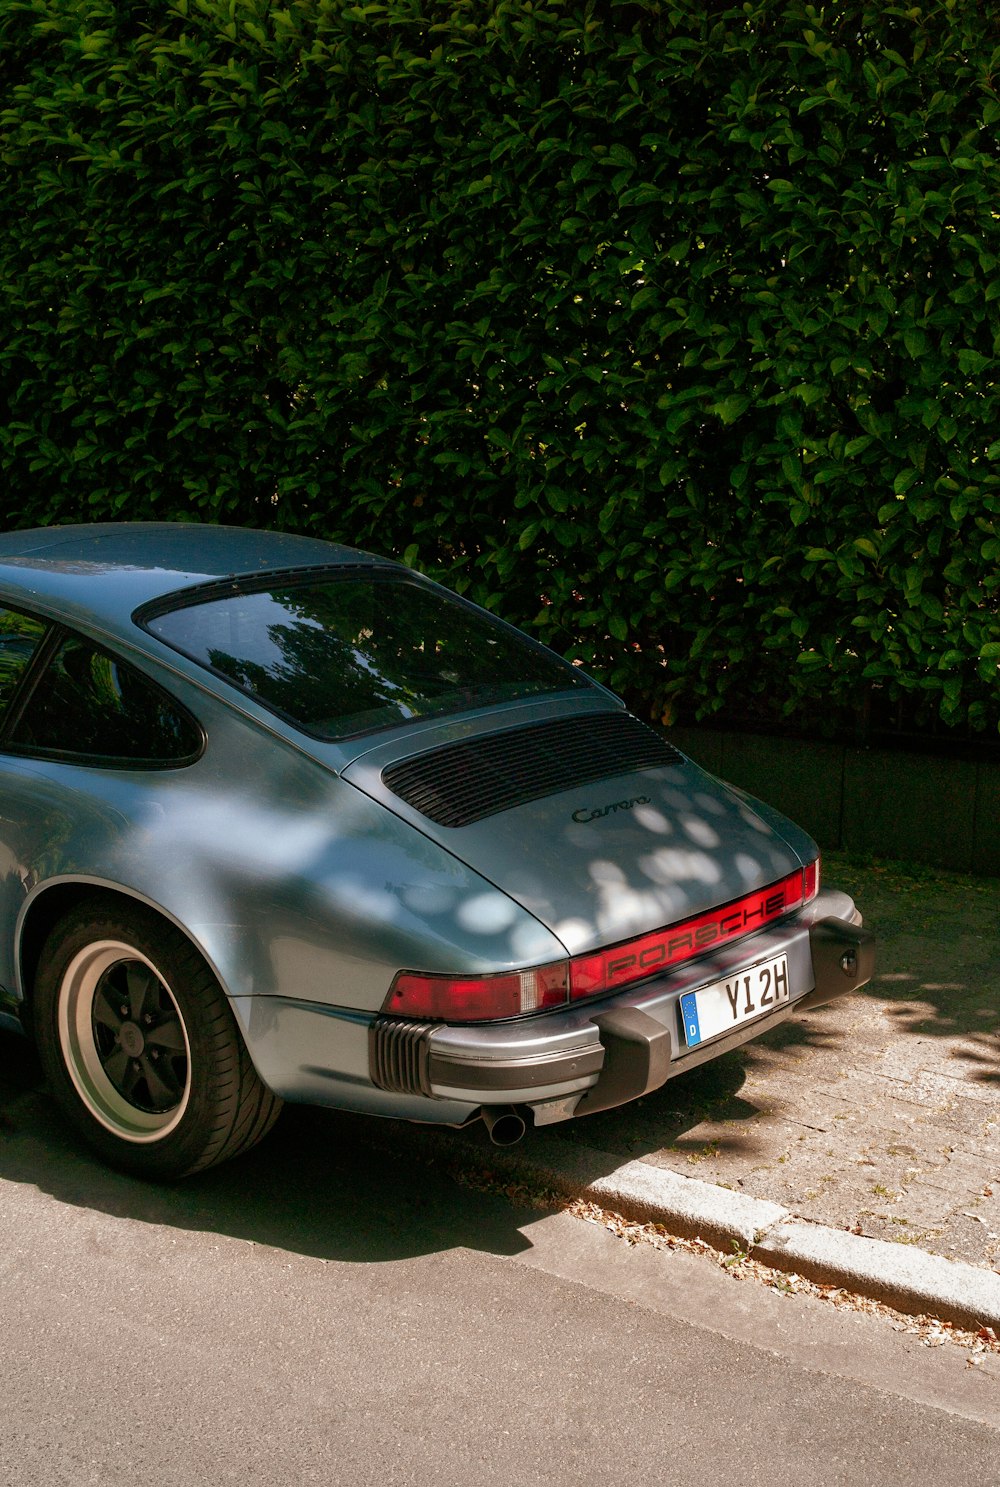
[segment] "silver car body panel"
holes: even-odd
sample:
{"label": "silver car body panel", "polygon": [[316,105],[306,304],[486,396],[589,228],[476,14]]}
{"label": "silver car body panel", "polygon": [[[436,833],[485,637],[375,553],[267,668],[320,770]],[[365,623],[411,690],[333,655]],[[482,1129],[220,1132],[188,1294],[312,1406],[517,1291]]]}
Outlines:
{"label": "silver car body panel", "polygon": [[462,1125],[476,1113],[482,1102],[481,1094],[468,1100],[446,1092],[436,1098],[381,1090],[372,1083],[369,1070],[368,1041],[372,1016],[281,997],[255,997],[235,1007],[260,1077],[274,1092],[291,1101],[334,1107],[369,1115],[418,1120],[434,1124]]}
{"label": "silver car body panel", "polygon": [[[498,904],[495,887],[428,838],[322,767],[203,698],[199,710],[210,740],[202,758],[188,768],[156,771],[109,769],[52,761],[0,756],[0,850],[9,864],[3,893],[23,896],[21,923],[47,890],[72,879],[121,888],[163,911],[197,943],[232,998],[274,994],[377,1011],[398,968],[414,965],[433,971],[487,972],[559,959],[565,949],[538,921],[516,905]],[[1,984],[12,986],[12,967],[0,966]],[[173,694],[186,702],[183,688],[174,684]]]}

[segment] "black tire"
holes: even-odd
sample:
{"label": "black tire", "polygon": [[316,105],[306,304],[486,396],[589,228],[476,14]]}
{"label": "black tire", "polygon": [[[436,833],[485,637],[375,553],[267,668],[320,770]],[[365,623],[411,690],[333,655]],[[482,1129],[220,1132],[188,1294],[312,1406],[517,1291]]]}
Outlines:
{"label": "black tire", "polygon": [[270,1129],[283,1103],[260,1082],[222,989],[195,947],[171,925],[143,906],[99,898],[81,902],[52,930],[42,950],[34,987],[34,1026],[41,1060],[54,1097],[86,1140],[112,1165],[154,1179],[177,1178],[229,1159],[249,1149]]}

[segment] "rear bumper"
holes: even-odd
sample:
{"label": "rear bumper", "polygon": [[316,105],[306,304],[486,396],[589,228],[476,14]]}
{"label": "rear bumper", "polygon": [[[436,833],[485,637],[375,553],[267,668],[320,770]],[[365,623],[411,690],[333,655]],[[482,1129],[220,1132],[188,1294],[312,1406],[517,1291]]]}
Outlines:
{"label": "rear bumper", "polygon": [[616,1009],[594,1018],[605,1050],[605,1061],[595,1085],[583,1094],[573,1114],[589,1113],[615,1107],[660,1086],[667,1080],[741,1045],[792,1016],[851,992],[870,979],[874,968],[874,935],[863,927],[831,917],[810,925],[809,938],[815,975],[814,987],[773,1012],[739,1025],[731,1032],[691,1049],[639,1008]]}
{"label": "rear bumper", "polygon": [[[518,1022],[474,1026],[419,1024],[383,1017],[376,1018],[369,1031],[369,1072],[376,1087],[396,1093],[484,1105],[523,1104],[531,1107],[538,1125],[618,1106],[664,1084],[668,1080],[749,1040],[787,1018],[857,989],[872,977],[874,966],[874,936],[863,928],[850,898],[827,890],[796,916],[620,995]],[[791,992],[788,1002],[691,1048],[686,1045],[680,1006],[681,996],[777,955],[786,955]]]}

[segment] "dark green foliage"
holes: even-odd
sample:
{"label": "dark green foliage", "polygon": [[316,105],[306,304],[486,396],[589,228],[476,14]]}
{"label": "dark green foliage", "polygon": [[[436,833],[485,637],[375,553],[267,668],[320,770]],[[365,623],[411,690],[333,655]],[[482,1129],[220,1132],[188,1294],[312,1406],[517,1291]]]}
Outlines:
{"label": "dark green foliage", "polygon": [[992,729],[1000,718],[1000,429],[997,376],[1000,323],[1000,26],[987,0],[702,3],[661,0],[397,0],[348,6],[339,0],[174,0],[174,4],[0,0],[0,228],[2,455],[10,522],[179,516],[284,526],[399,554],[523,624],[658,714],[839,720],[899,701],[910,719]]}

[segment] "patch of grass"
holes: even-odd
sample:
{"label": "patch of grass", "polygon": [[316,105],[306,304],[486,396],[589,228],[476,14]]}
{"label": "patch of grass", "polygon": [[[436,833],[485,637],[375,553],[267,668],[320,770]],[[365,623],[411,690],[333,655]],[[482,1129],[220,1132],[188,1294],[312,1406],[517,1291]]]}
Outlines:
{"label": "patch of grass", "polygon": [[877,858],[869,853],[859,853],[837,850],[826,850],[822,854],[824,880],[835,885],[870,883],[874,878],[875,884],[894,894],[924,892],[930,887],[957,888],[982,894],[996,893],[997,879],[979,875],[975,876],[952,872],[926,863],[890,858]]}

